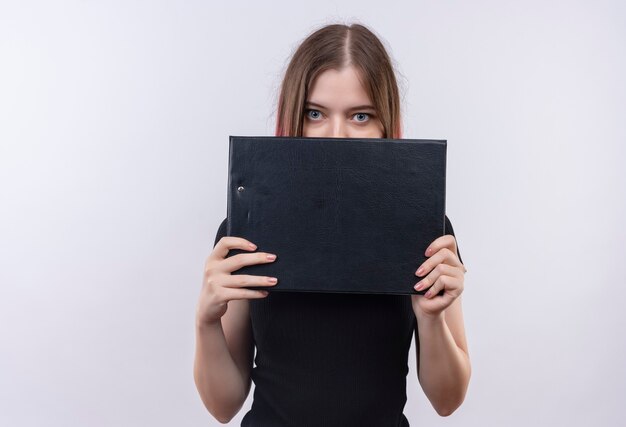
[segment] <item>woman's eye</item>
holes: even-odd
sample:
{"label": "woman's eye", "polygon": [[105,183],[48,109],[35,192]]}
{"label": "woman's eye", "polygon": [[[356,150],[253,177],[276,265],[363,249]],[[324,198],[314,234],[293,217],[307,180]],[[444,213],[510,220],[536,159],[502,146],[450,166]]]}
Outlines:
{"label": "woman's eye", "polygon": [[[313,109],[305,109],[305,116],[309,119],[314,121],[318,121],[322,118],[322,114],[319,110]],[[370,120],[370,113],[357,113],[353,115],[358,123],[364,123]]]}
{"label": "woman's eye", "polygon": [[365,113],[357,113],[353,116],[356,117],[357,117],[357,122],[365,122],[369,118],[369,114]]}
{"label": "woman's eye", "polygon": [[312,109],[307,109],[306,112],[307,117],[313,120],[318,120],[319,117],[321,117],[321,115],[320,111]]}

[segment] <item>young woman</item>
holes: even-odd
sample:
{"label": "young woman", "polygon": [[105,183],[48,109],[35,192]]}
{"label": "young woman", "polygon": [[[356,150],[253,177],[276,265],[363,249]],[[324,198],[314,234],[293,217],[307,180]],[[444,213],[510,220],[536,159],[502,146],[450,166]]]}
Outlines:
{"label": "young woman", "polygon": [[[220,225],[212,252],[206,259],[203,284],[197,307],[194,379],[202,400],[211,414],[223,424],[229,421],[241,410],[254,379],[255,389],[252,407],[244,416],[241,426],[409,426],[405,415],[407,362],[412,336],[415,335],[418,380],[435,410],[442,416],[450,415],[464,400],[471,373],[461,305],[465,269],[462,263],[450,220],[445,216],[446,234],[434,240],[425,250],[427,260],[416,269],[417,290],[431,288],[426,295],[396,295],[268,292],[244,289],[249,286],[275,286],[276,278],[248,275],[230,275],[243,266],[274,261],[279,254],[266,253],[244,238],[226,235],[226,219]],[[401,126],[399,92],[390,59],[380,40],[365,26],[332,24],[315,31],[305,39],[295,52],[285,74],[278,103],[276,136],[297,136],[375,138],[401,138]],[[230,249],[244,249],[251,252],[227,257]]]}

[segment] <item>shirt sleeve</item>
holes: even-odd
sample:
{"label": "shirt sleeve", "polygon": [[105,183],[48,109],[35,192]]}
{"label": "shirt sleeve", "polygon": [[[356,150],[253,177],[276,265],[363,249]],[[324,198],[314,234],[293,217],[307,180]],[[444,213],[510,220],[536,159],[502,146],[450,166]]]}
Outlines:
{"label": "shirt sleeve", "polygon": [[227,226],[227,218],[225,218],[220,225],[217,232],[214,243],[213,248],[221,238],[221,237],[226,236]]}
{"label": "shirt sleeve", "polygon": [[[451,223],[446,214],[445,217],[445,221],[444,234],[450,234],[454,236],[456,241],[456,237]],[[460,251],[458,244],[458,239],[457,242],[457,251],[460,262],[463,264]]]}

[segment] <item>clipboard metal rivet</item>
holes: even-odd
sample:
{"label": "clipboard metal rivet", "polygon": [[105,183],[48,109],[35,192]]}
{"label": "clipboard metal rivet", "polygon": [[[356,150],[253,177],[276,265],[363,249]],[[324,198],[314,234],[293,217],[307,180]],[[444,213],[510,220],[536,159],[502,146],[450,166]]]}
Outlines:
{"label": "clipboard metal rivet", "polygon": [[239,186],[237,189],[238,192],[242,192],[244,189],[244,187],[243,186]]}

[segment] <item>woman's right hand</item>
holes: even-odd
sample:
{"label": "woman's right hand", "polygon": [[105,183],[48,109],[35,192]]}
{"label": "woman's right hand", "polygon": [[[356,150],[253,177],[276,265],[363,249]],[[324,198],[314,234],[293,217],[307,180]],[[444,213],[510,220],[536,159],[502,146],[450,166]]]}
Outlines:
{"label": "woman's right hand", "polygon": [[268,291],[243,289],[248,286],[274,286],[278,280],[273,281],[267,276],[245,275],[241,274],[231,275],[231,273],[245,266],[263,263],[269,263],[275,261],[276,255],[264,252],[246,253],[239,254],[226,258],[231,249],[238,249],[254,251],[257,247],[246,239],[233,236],[222,236],[205,262],[203,284],[197,307],[197,321],[204,323],[215,323],[226,313],[228,300],[263,298],[268,295]]}

